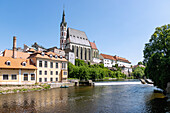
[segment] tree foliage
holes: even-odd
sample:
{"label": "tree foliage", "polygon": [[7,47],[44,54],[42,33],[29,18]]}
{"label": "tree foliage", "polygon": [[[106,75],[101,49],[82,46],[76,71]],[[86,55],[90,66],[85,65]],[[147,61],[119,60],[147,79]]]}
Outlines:
{"label": "tree foliage", "polygon": [[112,71],[105,67],[104,68],[104,64],[98,64],[90,65],[90,63],[86,64],[83,60],[77,59],[75,61],[75,65],[73,65],[73,64],[69,62],[68,66],[69,78],[76,78],[82,80],[90,80],[88,79],[95,80],[102,79],[106,77],[119,78],[124,78],[125,76],[120,70],[116,71]]}
{"label": "tree foliage", "polygon": [[133,76],[136,78],[142,78],[144,75],[144,67],[136,67],[133,71]]}
{"label": "tree foliage", "polygon": [[144,63],[147,65],[145,71],[145,75],[150,78],[154,81],[154,85],[165,90],[166,87],[168,82],[170,82],[170,24],[169,24],[167,25],[166,25],[159,27],[156,28],[154,33],[149,41],[149,43],[145,44],[144,53]]}

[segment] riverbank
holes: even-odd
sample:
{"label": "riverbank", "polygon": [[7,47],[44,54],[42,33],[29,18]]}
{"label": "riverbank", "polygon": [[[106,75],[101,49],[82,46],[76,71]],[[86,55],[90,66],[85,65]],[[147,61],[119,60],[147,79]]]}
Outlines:
{"label": "riverbank", "polygon": [[6,94],[15,93],[24,92],[39,91],[51,89],[56,88],[60,88],[61,85],[66,85],[70,87],[70,86],[74,86],[74,84],[72,83],[49,83],[51,84],[46,84],[32,85],[24,85],[20,86],[22,85],[18,86],[0,86],[0,94]]}

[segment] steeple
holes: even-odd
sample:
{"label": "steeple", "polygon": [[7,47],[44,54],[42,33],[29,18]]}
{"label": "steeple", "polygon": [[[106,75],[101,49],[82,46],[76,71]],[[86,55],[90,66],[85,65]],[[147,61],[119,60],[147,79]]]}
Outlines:
{"label": "steeple", "polygon": [[63,10],[62,22],[63,23],[65,23],[65,11]]}

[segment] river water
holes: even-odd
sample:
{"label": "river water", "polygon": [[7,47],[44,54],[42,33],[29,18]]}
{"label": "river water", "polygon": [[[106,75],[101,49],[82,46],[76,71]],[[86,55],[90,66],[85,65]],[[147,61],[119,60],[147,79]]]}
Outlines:
{"label": "river water", "polygon": [[[38,113],[40,112],[45,113],[170,113],[170,102],[163,98],[163,94],[159,93],[153,93],[156,88],[150,85],[144,85],[137,82],[133,81],[137,83],[125,82],[122,82],[123,84],[119,82],[100,82],[96,83],[96,86],[84,86],[64,88],[59,88],[41,91],[37,91],[22,93],[10,94],[4,95],[0,95],[0,113],[6,113],[10,112],[15,113],[31,113],[29,112]],[[104,85],[100,83],[106,84]]]}

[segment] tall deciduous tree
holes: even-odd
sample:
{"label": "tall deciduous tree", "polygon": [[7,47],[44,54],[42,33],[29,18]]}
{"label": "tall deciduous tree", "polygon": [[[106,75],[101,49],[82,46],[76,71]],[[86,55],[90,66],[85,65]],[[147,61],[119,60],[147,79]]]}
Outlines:
{"label": "tall deciduous tree", "polygon": [[147,65],[145,71],[145,75],[150,78],[154,81],[154,85],[159,87],[165,90],[166,87],[168,82],[170,82],[170,24],[166,25],[159,27],[156,28],[154,33],[149,41],[149,43],[145,44],[144,53],[144,63]]}

